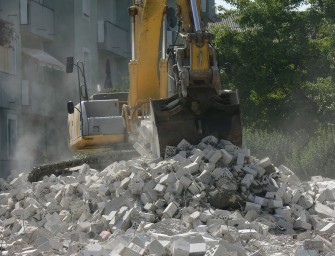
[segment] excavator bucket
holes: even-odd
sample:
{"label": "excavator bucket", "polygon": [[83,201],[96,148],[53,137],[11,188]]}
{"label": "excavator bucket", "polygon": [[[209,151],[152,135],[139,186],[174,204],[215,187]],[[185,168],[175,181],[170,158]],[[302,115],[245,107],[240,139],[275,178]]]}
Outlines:
{"label": "excavator bucket", "polygon": [[226,91],[207,102],[205,110],[197,115],[191,109],[192,102],[183,102],[177,94],[167,99],[151,100],[151,114],[154,127],[154,133],[157,133],[154,142],[154,149],[158,156],[164,154],[166,146],[176,146],[183,138],[192,144],[197,144],[203,137],[212,135],[220,139],[228,140],[238,146],[242,146],[242,133],[239,102],[237,92],[230,91]]}

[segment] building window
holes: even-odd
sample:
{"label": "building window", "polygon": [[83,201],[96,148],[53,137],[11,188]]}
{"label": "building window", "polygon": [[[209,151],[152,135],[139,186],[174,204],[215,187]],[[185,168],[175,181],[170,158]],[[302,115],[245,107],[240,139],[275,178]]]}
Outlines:
{"label": "building window", "polygon": [[14,25],[5,21],[1,20],[0,21],[0,72],[10,73],[11,74],[15,74],[16,72],[16,35],[14,29]]}
{"label": "building window", "polygon": [[83,13],[84,17],[90,18],[90,0],[82,0],[83,9]]}
{"label": "building window", "polygon": [[8,115],[7,118],[7,143],[8,153],[8,157],[11,158],[15,156],[15,150],[17,139],[17,123],[16,116],[12,115]]}
{"label": "building window", "polygon": [[16,62],[15,64],[16,58],[16,52],[15,47],[12,48],[0,45],[0,71],[3,72],[12,74],[16,74]]}

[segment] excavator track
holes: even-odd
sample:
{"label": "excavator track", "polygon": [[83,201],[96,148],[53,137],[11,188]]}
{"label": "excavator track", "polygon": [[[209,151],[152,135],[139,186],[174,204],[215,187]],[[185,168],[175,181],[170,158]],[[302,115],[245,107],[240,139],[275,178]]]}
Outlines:
{"label": "excavator track", "polygon": [[138,152],[134,150],[120,150],[116,151],[110,151],[102,153],[95,154],[87,157],[76,159],[57,162],[45,164],[38,166],[34,167],[28,176],[28,182],[37,182],[43,179],[44,176],[49,176],[53,174],[57,176],[62,175],[67,175],[76,170],[71,170],[71,168],[85,164],[87,164],[97,169],[105,168],[107,165],[117,161],[125,160],[129,160],[135,157],[139,157],[140,156]]}

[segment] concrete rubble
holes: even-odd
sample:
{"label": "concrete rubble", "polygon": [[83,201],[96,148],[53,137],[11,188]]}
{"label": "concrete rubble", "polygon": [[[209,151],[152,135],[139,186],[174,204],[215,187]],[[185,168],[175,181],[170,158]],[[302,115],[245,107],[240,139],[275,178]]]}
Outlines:
{"label": "concrete rubble", "polygon": [[250,155],[250,150],[241,149],[227,141],[210,136],[203,139],[198,145],[194,146],[184,140],[179,143],[177,147],[168,147],[164,159],[149,160],[141,147],[141,158],[128,161],[115,162],[99,172],[86,165],[76,167],[70,176],[57,176],[44,177],[43,181],[32,183],[27,182],[27,173],[6,181],[0,178],[0,255],[112,255],[129,256],[148,255],[205,256],[284,255],[335,255],[335,181],[319,176],[313,176],[309,182],[303,182],[286,166],[275,167],[269,158],[259,159]]}

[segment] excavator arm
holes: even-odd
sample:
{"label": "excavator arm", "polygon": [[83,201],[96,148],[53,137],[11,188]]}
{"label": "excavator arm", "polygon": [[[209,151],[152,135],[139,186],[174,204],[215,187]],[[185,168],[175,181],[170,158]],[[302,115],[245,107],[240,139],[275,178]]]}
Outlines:
{"label": "excavator arm", "polygon": [[237,92],[221,90],[221,84],[220,75],[215,56],[215,50],[211,45],[213,35],[205,31],[202,22],[199,0],[177,0],[177,14],[181,24],[181,34],[184,43],[183,47],[175,48],[176,63],[174,67],[175,87],[179,89],[177,94],[167,99],[156,99],[151,100],[151,113],[154,129],[154,148],[157,155],[163,154],[167,145],[175,145],[182,139],[186,139],[190,142],[196,144],[203,136],[213,135],[221,139],[226,139],[231,141],[236,145],[242,146],[242,133],[240,115],[239,99]]}

